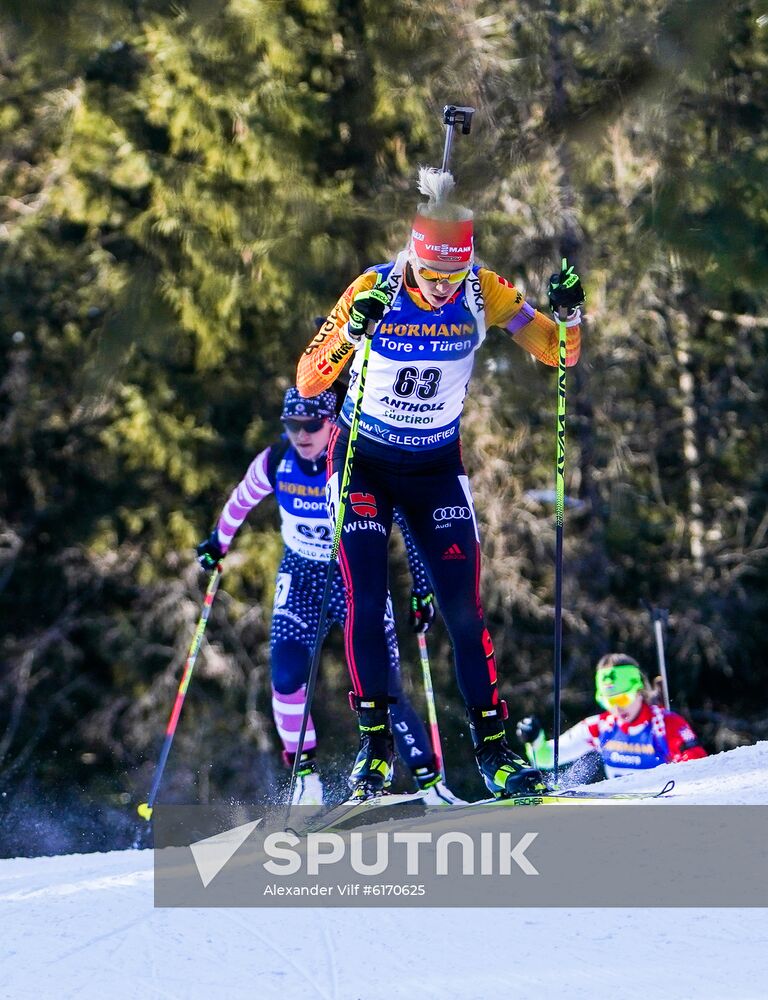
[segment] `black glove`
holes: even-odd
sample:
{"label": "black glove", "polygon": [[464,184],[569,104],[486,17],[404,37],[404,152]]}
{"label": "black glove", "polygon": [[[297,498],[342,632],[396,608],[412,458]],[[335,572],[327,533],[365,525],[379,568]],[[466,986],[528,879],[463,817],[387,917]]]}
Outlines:
{"label": "black glove", "polygon": [[586,300],[580,278],[572,265],[551,276],[548,288],[548,296],[551,309],[556,313],[563,307],[569,311],[582,304]]}
{"label": "black glove", "polygon": [[347,329],[350,338],[354,341],[359,341],[364,336],[373,336],[375,326],[383,317],[388,305],[388,294],[378,278],[376,286],[371,289],[359,293],[353,301],[348,322]]}
{"label": "black glove", "polygon": [[417,634],[425,634],[429,629],[435,617],[435,612],[434,595],[430,592],[422,596],[412,591],[411,600],[410,622],[413,632]]}
{"label": "black glove", "polygon": [[220,561],[225,557],[226,553],[222,549],[218,537],[217,529],[214,529],[210,536],[197,545],[196,549],[197,555],[197,560],[203,569],[209,572],[213,570]]}
{"label": "black glove", "polygon": [[534,743],[543,729],[541,722],[534,716],[530,716],[518,721],[516,729],[516,734],[521,743]]}

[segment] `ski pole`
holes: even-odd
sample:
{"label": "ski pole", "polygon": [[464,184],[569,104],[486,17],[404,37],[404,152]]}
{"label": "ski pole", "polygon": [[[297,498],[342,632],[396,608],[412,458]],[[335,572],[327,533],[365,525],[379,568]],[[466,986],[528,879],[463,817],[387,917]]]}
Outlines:
{"label": "ski pole", "polygon": [[160,756],[147,802],[140,803],[136,810],[142,818],[149,821],[152,815],[155,801],[178,722],[197,656],[199,651],[221,575],[221,564],[217,563],[211,575],[204,598],[202,610],[189,650],[173,707],[170,715]]}
{"label": "ski pole", "polygon": [[302,752],[316,683],[325,622],[335,573],[338,562],[338,556],[351,481],[351,474],[362,406],[372,338],[366,334],[357,392],[341,480],[338,508],[336,512],[333,541],[321,603],[317,629],[306,687],[305,705],[289,785],[287,803],[289,810],[291,804],[296,783],[298,767]]}
{"label": "ski pole", "polygon": [[665,709],[669,711],[670,707],[669,689],[667,675],[664,644],[664,628],[668,623],[669,609],[649,607],[655,638],[658,666],[662,684],[662,691]]}
{"label": "ski pole", "polygon": [[435,703],[426,637],[421,632],[418,636],[418,641],[426,700],[428,719],[430,727],[430,736],[436,767],[440,772],[442,779],[445,780],[445,769]]}
{"label": "ski pole", "polygon": [[[555,554],[555,600],[553,726],[553,769],[555,786],[558,780],[562,661],[562,610],[564,511],[565,485],[564,481],[565,461],[566,397],[566,359],[567,337],[566,325],[567,309],[561,306],[558,310],[558,363],[555,488],[556,549]],[[562,270],[567,271],[567,259],[562,257]]]}

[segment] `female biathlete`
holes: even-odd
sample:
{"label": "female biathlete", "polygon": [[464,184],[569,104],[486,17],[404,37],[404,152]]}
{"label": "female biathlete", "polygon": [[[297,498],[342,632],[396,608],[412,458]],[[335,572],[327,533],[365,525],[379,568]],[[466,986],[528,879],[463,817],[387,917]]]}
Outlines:
{"label": "female biathlete", "polygon": [[[459,687],[467,708],[477,765],[489,791],[499,796],[541,788],[541,773],[511,752],[505,737],[506,704],[499,699],[493,644],[486,628],[479,592],[480,566],[479,536],[469,481],[462,462],[458,427],[475,355],[491,325],[499,327],[525,350],[549,366],[558,364],[558,332],[555,322],[535,309],[509,281],[474,262],[472,212],[449,202],[454,180],[449,172],[421,168],[419,188],[429,200],[418,207],[408,246],[394,261],[372,267],[351,283],[299,361],[296,385],[306,399],[326,389],[353,357],[348,393],[329,450],[329,503],[336,504],[362,361],[364,336],[372,338],[350,490],[368,496],[367,525],[380,530],[358,530],[363,521],[353,507],[347,509],[339,556],[350,608],[346,624],[346,647],[360,724],[360,749],[350,780],[354,799],[379,795],[394,751],[387,700],[388,652],[383,620],[387,597],[387,545],[395,505],[401,510],[423,560],[452,641]],[[580,353],[580,305],[584,298],[579,277],[571,267],[550,279],[549,298],[552,309],[567,308],[567,365],[575,365]]]}
{"label": "female biathlete", "polygon": [[[559,736],[559,762],[563,764],[573,763],[594,751],[599,752],[606,777],[611,778],[633,771],[649,769],[664,763],[688,761],[708,756],[686,718],[654,703],[654,695],[636,660],[622,652],[604,655],[597,663],[595,677],[595,699],[604,711],[582,720]],[[517,726],[517,736],[525,745],[527,757],[540,768],[549,770],[554,767],[553,741],[547,740],[541,723],[534,715],[521,720]]]}
{"label": "female biathlete", "polygon": [[[332,542],[325,501],[326,453],[335,418],[336,394],[328,390],[309,400],[303,399],[294,387],[285,393],[281,418],[286,432],[280,441],[259,453],[227,501],[212,534],[197,547],[198,559],[205,570],[211,570],[226,554],[249,511],[274,491],[279,507],[285,550],[277,575],[271,631],[272,707],[286,765],[293,766],[305,704],[305,691]],[[406,696],[401,684],[398,647],[391,605],[388,595],[381,614],[386,647],[386,689],[392,713],[399,752],[429,804],[460,802],[442,782],[425,728]],[[293,804],[321,805],[324,787],[316,765],[317,735],[310,715],[297,776]],[[404,535],[413,581],[411,625],[416,632],[428,630],[434,614],[430,586],[406,529]],[[336,569],[327,619],[323,626],[323,640],[334,623],[344,624],[347,608],[342,578]]]}

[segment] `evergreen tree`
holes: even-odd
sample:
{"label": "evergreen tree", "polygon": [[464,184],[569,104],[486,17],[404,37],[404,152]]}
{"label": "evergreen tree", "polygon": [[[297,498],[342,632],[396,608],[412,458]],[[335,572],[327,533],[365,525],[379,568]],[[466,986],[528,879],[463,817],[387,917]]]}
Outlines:
{"label": "evergreen tree", "polygon": [[[144,789],[199,608],[201,583],[192,553],[252,456],[278,434],[278,405],[317,316],[364,266],[390,258],[407,238],[418,163],[440,163],[442,104],[475,105],[473,136],[453,148],[460,198],[476,210],[478,255],[542,305],[548,277],[565,249],[587,275],[588,318],[582,363],[569,377],[567,479],[566,576],[566,721],[590,709],[591,669],[599,654],[622,646],[653,669],[652,636],[641,598],[673,609],[669,653],[674,699],[695,711],[712,748],[752,738],[766,731],[757,663],[766,640],[766,457],[762,431],[766,386],[766,198],[761,169],[766,141],[766,59],[756,5],[706,0],[511,2],[394,0],[386,15],[362,0],[232,0],[213,4],[76,0],[66,6],[9,0],[0,19],[0,295],[0,608],[5,626],[0,641],[0,774],[52,787],[63,779],[113,803]],[[542,710],[551,688],[553,510],[538,498],[553,485],[555,376],[494,330],[478,362],[467,410],[465,452],[483,525],[485,599],[512,708]],[[260,792],[276,775],[268,705],[267,628],[280,539],[267,509],[254,513],[231,555],[174,753],[168,794],[187,795],[192,783],[237,795]],[[347,683],[339,643],[328,654],[318,722],[329,732]],[[459,750],[460,710],[453,685],[437,671],[438,698],[449,726],[448,753]],[[438,625],[433,641],[438,663],[449,655]],[[351,726],[330,749],[343,755]]]}

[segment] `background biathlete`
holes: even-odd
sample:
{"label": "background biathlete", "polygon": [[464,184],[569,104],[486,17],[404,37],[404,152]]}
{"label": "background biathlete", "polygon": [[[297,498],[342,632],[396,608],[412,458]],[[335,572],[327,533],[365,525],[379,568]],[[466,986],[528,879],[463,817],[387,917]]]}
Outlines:
{"label": "background biathlete", "polygon": [[[493,643],[487,631],[479,591],[480,569],[479,537],[471,490],[461,457],[459,423],[476,353],[490,326],[499,326],[521,347],[549,366],[558,364],[558,330],[553,320],[536,310],[508,280],[474,263],[472,212],[449,202],[454,180],[449,172],[421,169],[420,190],[429,200],[418,207],[408,248],[388,263],[375,266],[352,282],[298,362],[297,386],[306,398],[328,387],[353,357],[348,393],[330,447],[329,499],[336,504],[349,427],[361,371],[365,335],[372,337],[350,489],[370,496],[369,516],[382,530],[358,532],[359,517],[348,509],[339,555],[351,609],[346,624],[348,661],[360,720],[361,746],[350,780],[355,798],[378,794],[383,782],[373,762],[391,758],[393,750],[386,699],[387,647],[382,618],[387,596],[387,542],[395,506],[402,511],[427,570],[452,641],[459,687],[467,707],[477,764],[487,787],[498,796],[541,787],[541,774],[512,752],[505,737],[506,705],[499,699]],[[580,305],[584,292],[572,267],[551,279],[549,293],[551,308],[568,308],[566,364],[575,365],[580,353]]]}
{"label": "background biathlete", "polygon": [[[336,395],[329,390],[310,400],[303,399],[294,387],[285,393],[281,417],[286,431],[283,439],[258,454],[225,505],[213,533],[197,547],[199,561],[208,571],[227,554],[237,531],[251,510],[274,491],[281,515],[281,530],[285,548],[277,577],[270,636],[273,715],[284,749],[284,762],[293,766],[305,703],[305,690],[332,541],[325,501],[326,453],[335,414]],[[427,789],[426,801],[434,805],[458,801],[442,782],[424,725],[402,689],[397,640],[390,599],[381,613],[387,652],[387,697],[396,700],[392,707],[398,750],[420,789]],[[321,804],[324,789],[316,764],[317,734],[310,715],[293,800],[295,804]],[[427,631],[434,615],[429,582],[406,530],[404,534],[414,586],[411,602],[411,623],[414,631]],[[323,640],[334,623],[344,624],[347,610],[343,581],[336,569],[328,615],[323,630]]]}
{"label": "background biathlete", "polygon": [[[595,699],[604,711],[581,721],[561,735],[559,741],[559,763],[567,764],[595,751],[599,752],[606,776],[610,778],[632,771],[650,769],[664,763],[686,761],[707,756],[687,720],[678,714],[652,703],[652,693],[635,659],[619,652],[603,656],[597,664],[595,679]],[[534,715],[517,723],[517,736],[525,746],[528,757],[539,768],[550,769],[554,766],[553,741],[547,740],[541,722]]]}

